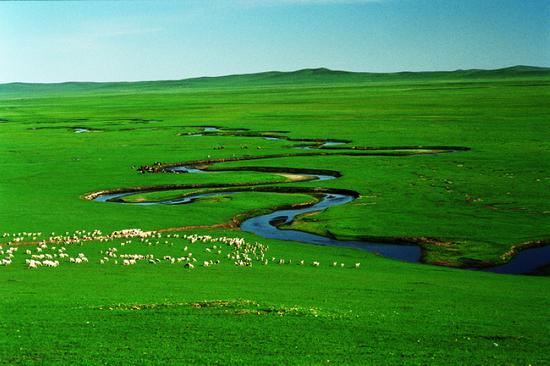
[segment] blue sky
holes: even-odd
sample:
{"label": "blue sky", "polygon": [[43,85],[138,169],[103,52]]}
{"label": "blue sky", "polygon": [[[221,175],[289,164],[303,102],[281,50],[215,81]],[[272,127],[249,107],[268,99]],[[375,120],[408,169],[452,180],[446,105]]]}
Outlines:
{"label": "blue sky", "polygon": [[319,67],[355,71],[389,72],[393,71],[448,70],[471,68],[497,68],[520,64],[550,66],[550,0],[230,0],[158,1],[112,1],[0,2],[0,83],[16,81],[39,82],[54,82],[74,80],[104,81],[178,79],[205,75],[209,76],[277,70],[286,71],[312,67]]}

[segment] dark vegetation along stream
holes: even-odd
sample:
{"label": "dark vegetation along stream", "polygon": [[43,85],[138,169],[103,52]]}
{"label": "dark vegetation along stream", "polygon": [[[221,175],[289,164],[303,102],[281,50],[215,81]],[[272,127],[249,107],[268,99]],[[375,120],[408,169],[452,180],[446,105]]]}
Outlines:
{"label": "dark vegetation along stream", "polygon": [[[248,192],[296,193],[309,194],[317,198],[317,202],[309,205],[275,210],[271,213],[250,217],[240,223],[240,229],[267,238],[302,242],[328,246],[352,247],[374,252],[389,258],[411,262],[420,262],[422,258],[422,246],[411,244],[396,244],[341,240],[291,229],[281,229],[280,226],[289,224],[299,215],[323,210],[333,206],[342,205],[352,201],[359,196],[358,192],[343,189],[321,188],[289,187],[274,186],[270,183],[258,183],[254,185],[227,185],[221,184],[199,185],[172,185],[134,189],[124,188],[89,194],[87,198],[102,202],[114,202],[122,204],[145,205],[174,205],[191,203],[200,198]],[[157,164],[140,168],[140,172],[162,172],[196,174],[202,174],[225,171],[244,171],[267,172],[303,176],[305,181],[311,182],[335,179],[341,176],[338,171],[268,167],[243,167],[220,169],[208,169],[211,164],[228,161],[250,160],[283,157],[315,155],[328,155],[325,153],[312,153],[279,154],[198,161],[169,164]],[[550,246],[521,250],[506,263],[497,266],[474,269],[498,273],[517,274],[531,274],[550,264]],[[149,192],[166,191],[186,188],[210,188],[208,192],[187,195],[164,200],[131,202],[123,200],[125,197]],[[385,150],[399,150],[396,156],[443,153],[469,150],[461,147],[392,147]],[[334,145],[346,144],[350,141],[308,139],[295,141],[307,142],[293,147],[303,149],[332,149]],[[260,137],[271,140],[290,139],[285,137],[250,132],[244,129],[235,129],[223,132],[222,136],[239,136]],[[361,150],[382,150],[378,148],[371,148],[339,147],[340,152],[330,153],[330,155],[350,155],[345,150],[355,150],[354,156],[377,155]],[[203,127],[202,133],[220,136],[220,127]],[[197,136],[197,134],[184,134],[188,136]]]}

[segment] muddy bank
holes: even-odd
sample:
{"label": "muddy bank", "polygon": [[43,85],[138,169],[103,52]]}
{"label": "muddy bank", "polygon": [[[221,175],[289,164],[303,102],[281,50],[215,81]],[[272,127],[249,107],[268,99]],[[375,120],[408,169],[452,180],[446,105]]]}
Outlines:
{"label": "muddy bank", "polygon": [[477,263],[477,265],[467,268],[470,269],[486,271],[495,273],[510,274],[540,274],[541,271],[544,272],[546,268],[550,266],[550,239],[542,240],[532,241],[512,246],[513,247],[501,256],[501,261],[495,263],[487,262]]}
{"label": "muddy bank", "polygon": [[[217,158],[194,160],[171,163],[166,163],[158,162],[151,165],[144,165],[138,168],[138,171],[142,173],[149,172],[153,173],[164,172],[170,172],[170,168],[181,166],[195,167],[196,166],[209,166],[213,164],[220,163],[242,161],[280,158],[295,157],[320,156],[391,156],[398,157],[448,153],[458,151],[454,149],[447,150],[442,148],[434,149],[427,147],[420,148],[416,147],[408,149],[412,151],[401,151],[391,152],[392,148],[388,147],[385,150],[390,152],[379,151],[359,152],[348,152],[344,151],[338,152],[330,152],[318,151],[295,153],[283,153],[263,155],[246,155],[237,157]],[[418,150],[426,150],[426,152],[418,152]]]}
{"label": "muddy bank", "polygon": [[334,170],[316,169],[303,169],[297,168],[275,167],[253,166],[248,166],[244,167],[239,167],[217,168],[211,168],[203,169],[204,171],[215,172],[247,171],[274,173],[301,175],[305,176],[310,175],[328,175],[337,178],[342,176],[340,172]]}
{"label": "muddy bank", "polygon": [[[139,187],[131,187],[106,190],[89,193],[83,196],[84,199],[97,201],[101,197],[105,197],[110,196],[106,199],[101,199],[101,202],[123,202],[119,199],[123,195],[130,195],[175,190],[198,189],[209,189],[208,194],[250,192],[285,193],[290,194],[307,194],[311,195],[324,194],[338,194],[350,196],[355,199],[359,196],[358,192],[346,189],[314,187],[316,188],[300,187],[282,187],[278,186],[260,187],[263,185],[274,184],[270,183],[257,182],[259,183],[249,183],[245,185],[239,184],[177,184]],[[179,195],[182,199],[197,194],[191,193]],[[160,203],[162,202],[149,201],[148,203]],[[234,189],[238,187],[238,190]]]}

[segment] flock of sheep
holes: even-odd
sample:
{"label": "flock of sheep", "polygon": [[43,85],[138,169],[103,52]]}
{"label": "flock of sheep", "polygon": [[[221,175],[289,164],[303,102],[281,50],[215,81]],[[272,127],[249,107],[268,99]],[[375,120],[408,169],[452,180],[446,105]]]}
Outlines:
{"label": "flock of sheep", "polygon": [[[2,237],[8,241],[0,245],[0,266],[7,266],[12,265],[19,248],[26,257],[24,262],[28,269],[35,269],[39,267],[49,267],[54,268],[66,263],[73,264],[82,264],[90,262],[89,258],[82,252],[70,254],[76,250],[66,250],[76,246],[81,246],[86,242],[106,243],[111,242],[118,245],[99,250],[100,257],[97,262],[101,265],[110,264],[128,266],[136,265],[141,262],[155,265],[160,263],[177,264],[182,264],[185,268],[192,269],[197,266],[210,267],[228,261],[238,267],[251,267],[254,263],[264,265],[272,263],[282,265],[293,264],[292,259],[279,258],[267,256],[268,246],[257,242],[250,243],[241,238],[192,234],[164,234],[154,231],[145,231],[138,229],[127,229],[104,235],[98,230],[90,231],[80,230],[73,233],[66,232],[63,236],[52,233],[47,239],[42,239],[42,233],[25,232],[14,234],[5,233]],[[179,249],[179,255],[165,255],[159,256],[152,253],[121,253],[137,246],[141,248],[162,245],[172,247],[181,240],[184,240],[183,248]],[[199,257],[207,256],[212,258],[198,260],[189,249],[189,244],[201,243],[199,250],[204,251]],[[333,267],[345,268],[347,264],[334,261],[329,265]],[[307,263],[314,267],[318,267],[322,264],[316,260]],[[294,262],[298,265],[306,265],[305,259]],[[355,263],[350,268],[359,268],[361,263]]]}

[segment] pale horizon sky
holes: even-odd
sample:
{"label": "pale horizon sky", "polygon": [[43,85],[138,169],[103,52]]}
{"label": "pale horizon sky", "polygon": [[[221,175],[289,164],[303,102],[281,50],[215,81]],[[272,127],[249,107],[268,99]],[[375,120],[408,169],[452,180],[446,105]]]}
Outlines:
{"label": "pale horizon sky", "polygon": [[184,1],[158,0],[154,1],[106,1],[0,2],[0,82],[128,81],[180,79],[192,77],[250,73],[276,70],[283,71],[322,67],[340,70],[378,72],[448,70],[477,68],[492,69],[517,65],[550,66],[550,0],[194,0]]}

